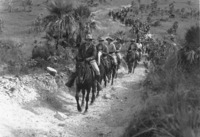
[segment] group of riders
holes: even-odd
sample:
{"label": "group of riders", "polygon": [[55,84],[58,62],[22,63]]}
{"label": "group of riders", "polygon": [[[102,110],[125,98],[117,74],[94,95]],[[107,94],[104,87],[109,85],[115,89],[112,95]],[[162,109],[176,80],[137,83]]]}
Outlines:
{"label": "group of riders", "polygon": [[[89,95],[91,89],[92,93],[91,104],[94,102],[95,98],[99,96],[99,92],[103,89],[101,85],[103,79],[105,85],[111,81],[111,85],[113,85],[113,79],[117,77],[117,72],[120,66],[121,61],[125,60],[128,67],[128,73],[133,73],[139,61],[141,61],[142,55],[144,55],[144,67],[146,62],[154,65],[160,63],[156,60],[157,54],[165,53],[162,50],[170,46],[164,41],[162,42],[154,38],[153,38],[152,34],[148,32],[141,38],[140,35],[136,35],[135,39],[127,40],[122,39],[118,37],[117,38],[113,38],[109,36],[105,38],[99,37],[96,41],[91,34],[87,34],[83,43],[78,46],[78,52],[76,58],[76,69],[71,75],[68,80],[68,81],[65,85],[70,88],[74,85],[76,79],[76,93],[75,97],[77,102],[77,108],[80,113],[82,111],[81,106],[85,105],[84,104],[85,92],[86,90],[86,101],[85,112],[87,112],[88,108]],[[174,35],[170,38],[172,47],[176,47]],[[82,104],[80,107],[79,100],[79,96],[80,90],[82,93]],[[124,57],[123,55],[124,51],[126,52]],[[166,56],[161,55],[164,57]]]}
{"label": "group of riders", "polygon": [[[91,34],[87,34],[89,35],[86,35],[85,42],[79,46],[78,51],[77,58],[76,56],[76,61],[85,61],[89,63],[95,73],[96,77],[96,81],[99,81],[100,77],[100,71],[99,67],[101,64],[102,63],[101,60],[104,59],[106,65],[107,58],[109,56],[112,60],[114,64],[115,65],[119,67],[120,62],[122,58],[121,51],[123,46],[125,42],[120,38],[118,37],[115,39],[109,36],[105,38],[99,37],[98,39],[98,43],[96,44],[94,44],[94,39]],[[142,44],[140,43],[140,39],[137,40],[137,44],[135,39],[132,39],[131,38],[129,47],[127,49],[127,54],[128,54],[133,51],[137,51],[138,55],[138,61],[140,60],[142,53]],[[70,77],[67,83],[66,84],[67,87],[72,87],[77,76],[76,70]],[[102,89],[99,83],[97,85],[97,89],[102,90]],[[125,58],[126,62],[128,60],[128,56],[126,56]],[[105,69],[108,69],[105,64]]]}
{"label": "group of riders", "polygon": [[[116,18],[121,20],[127,26],[131,26],[131,31],[135,39],[127,40],[121,39],[120,37],[114,38],[108,36],[104,38],[100,36],[96,41],[90,33],[86,35],[85,39],[78,47],[78,53],[76,57],[76,69],[70,76],[68,81],[65,85],[70,88],[74,85],[76,79],[76,94],[75,99],[76,97],[78,111],[81,111],[81,108],[79,104],[79,93],[82,89],[83,98],[85,95],[85,90],[87,91],[86,102],[86,112],[88,108],[89,94],[91,87],[92,89],[92,98],[91,103],[93,103],[95,98],[94,94],[97,88],[97,97],[102,89],[101,85],[102,77],[104,77],[104,81],[106,81],[105,78],[109,81],[112,79],[111,86],[113,83],[113,77],[116,78],[118,69],[119,69],[121,61],[124,59],[128,67],[128,73],[134,73],[134,69],[141,60],[143,54],[145,59],[144,61],[151,62],[151,64],[158,64],[156,60],[157,54],[164,54],[163,50],[168,47],[171,47],[166,45],[171,45],[176,48],[175,38],[173,35],[168,42],[164,40],[163,41],[156,38],[150,33],[150,26],[149,24],[138,19],[134,20],[135,19],[130,19],[124,20],[129,10],[125,10],[127,11],[121,12],[125,14],[116,13]],[[112,11],[109,15],[115,18],[115,14]],[[122,56],[122,52],[126,51],[125,56]],[[84,104],[84,98],[82,100],[82,104]],[[86,68],[86,70],[82,71],[80,70]],[[104,71],[101,71],[103,67]],[[112,72],[112,76],[110,75]]]}

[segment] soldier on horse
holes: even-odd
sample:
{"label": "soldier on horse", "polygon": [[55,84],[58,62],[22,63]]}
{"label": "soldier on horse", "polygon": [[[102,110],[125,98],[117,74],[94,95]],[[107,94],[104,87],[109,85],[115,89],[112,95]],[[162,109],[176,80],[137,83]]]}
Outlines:
{"label": "soldier on horse", "polygon": [[[100,71],[96,61],[97,53],[96,46],[93,44],[92,39],[93,41],[92,35],[88,34],[86,37],[86,42],[82,44],[79,48],[79,50],[78,55],[76,59],[78,60],[76,61],[82,60],[87,61],[92,67],[95,73],[96,77],[97,85],[97,89],[98,91],[102,90],[102,89],[98,81],[100,80]],[[70,77],[67,83],[66,84],[67,87],[72,87],[75,80],[77,76],[76,72],[74,72]]]}

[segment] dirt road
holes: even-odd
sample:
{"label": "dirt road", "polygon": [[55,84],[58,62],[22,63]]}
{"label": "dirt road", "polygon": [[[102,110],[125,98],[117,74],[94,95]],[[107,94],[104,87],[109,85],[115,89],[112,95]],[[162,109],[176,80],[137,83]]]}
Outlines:
{"label": "dirt road", "polygon": [[[119,73],[119,77],[115,81],[114,86],[109,86],[102,91],[99,98],[95,102],[92,106],[89,106],[89,112],[86,114],[79,113],[76,108],[76,104],[74,96],[75,92],[69,92],[61,91],[56,93],[56,97],[51,98],[47,98],[43,100],[34,100],[34,98],[37,99],[37,92],[34,92],[34,89],[29,86],[21,85],[20,89],[18,89],[14,86],[17,89],[9,96],[7,95],[6,86],[5,86],[0,94],[0,113],[1,111],[0,120],[0,136],[3,137],[120,137],[130,120],[134,115],[134,113],[141,109],[141,103],[140,94],[142,90],[140,83],[145,77],[143,67],[137,67],[135,73],[136,74],[127,74],[127,71],[123,70]],[[23,104],[23,105],[16,103],[16,99],[22,98],[19,96],[23,96],[23,98],[32,100],[28,103]],[[9,85],[11,86],[14,79],[10,81],[9,77]],[[1,78],[6,84],[5,78]],[[63,98],[56,98],[60,96]],[[30,100],[25,100],[28,102]]]}
{"label": "dirt road", "polygon": [[[123,132],[129,121],[134,115],[134,113],[141,109],[140,103],[140,98],[141,88],[140,83],[142,79],[143,81],[144,75],[144,68],[137,68],[135,74],[125,74],[125,72],[120,73],[120,77],[116,81],[114,85],[104,89],[100,96],[93,105],[89,107],[89,113],[85,115],[79,113],[73,112],[65,122],[64,128],[67,135],[67,137],[120,137]],[[77,105],[73,105],[74,108]]]}

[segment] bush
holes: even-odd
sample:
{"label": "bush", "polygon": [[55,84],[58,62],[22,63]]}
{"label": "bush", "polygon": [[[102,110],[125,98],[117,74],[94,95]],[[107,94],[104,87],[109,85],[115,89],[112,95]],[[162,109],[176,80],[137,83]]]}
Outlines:
{"label": "bush", "polygon": [[[163,94],[155,96],[154,97],[149,99],[146,103],[146,105],[142,111],[138,114],[134,118],[130,125],[127,129],[123,137],[196,137],[200,135],[199,128],[200,130],[200,120],[199,115],[200,117],[200,112],[198,108],[200,104],[198,104],[198,107],[193,105],[194,103],[198,102],[200,96],[199,95],[199,91],[195,91],[192,100],[189,94],[190,92],[184,94],[184,93]],[[194,96],[197,95],[198,93],[198,96]]]}
{"label": "bush", "polygon": [[161,26],[161,22],[158,20],[159,21],[155,21],[155,22],[151,24],[151,26],[156,27]]}
{"label": "bush", "polygon": [[184,70],[188,72],[194,73],[198,73],[199,71],[198,72],[200,65],[200,27],[198,26],[193,26],[195,27],[191,27],[187,32],[185,36],[185,42],[182,48],[179,52],[179,61],[180,67]]}
{"label": "bush", "polygon": [[[200,94],[199,89],[200,81],[199,58],[197,58],[199,54],[199,36],[200,30],[198,26],[190,28],[187,32],[185,36],[185,41],[181,49],[179,49],[176,47],[172,47],[165,49],[165,53],[166,60],[160,65],[155,65],[154,64],[155,68],[149,72],[145,81],[147,83],[144,83],[147,87],[146,91],[144,92],[145,96],[150,98],[145,98],[145,105],[144,109],[134,118],[123,137],[142,137],[146,136],[151,137],[195,137],[200,136],[200,101]],[[159,54],[154,54],[153,60],[157,56],[160,61]],[[157,48],[154,52],[158,51]],[[151,90],[152,92],[157,94],[152,94]]]}
{"label": "bush", "polygon": [[1,63],[0,65],[5,65],[5,72],[1,72],[4,73],[18,73],[21,69],[24,64],[25,59],[24,58],[22,51],[20,49],[22,45],[23,47],[23,44],[15,41],[13,40],[6,39],[4,40],[0,40],[0,63]]}

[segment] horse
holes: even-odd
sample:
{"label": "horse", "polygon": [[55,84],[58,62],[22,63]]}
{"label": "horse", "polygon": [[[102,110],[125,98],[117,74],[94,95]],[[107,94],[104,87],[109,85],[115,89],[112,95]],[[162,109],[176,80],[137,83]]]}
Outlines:
{"label": "horse", "polygon": [[117,73],[120,68],[121,62],[121,54],[117,52],[116,54],[117,58],[117,65],[116,72],[117,70],[116,75],[116,79],[117,77]]}
{"label": "horse", "polygon": [[107,57],[108,69],[106,73],[106,74],[108,78],[108,82],[112,81],[111,82],[111,85],[113,85],[114,81],[115,76],[116,78],[117,72],[117,64],[114,63],[114,60],[112,56],[108,54]]}
{"label": "horse", "polygon": [[137,52],[138,51],[132,51],[134,50],[130,51],[127,53],[127,58],[126,59],[128,67],[128,73],[134,73],[134,71],[137,65],[137,61],[139,61],[139,56]]}
{"label": "horse", "polygon": [[[106,88],[107,84],[107,81],[106,76],[107,78],[106,73],[108,69],[108,64],[106,58],[107,57],[101,57],[101,60],[99,68],[100,70],[100,74],[101,74],[99,83],[101,84],[104,79],[104,85]],[[97,92],[97,95],[100,95],[98,93],[100,92]]]}
{"label": "horse", "polygon": [[[95,100],[96,87],[96,83],[95,76],[93,69],[91,67],[88,62],[81,60],[83,61],[77,61],[76,68],[77,73],[76,86],[76,93],[75,97],[77,104],[77,108],[80,113],[82,110],[81,106],[84,106],[85,95],[85,91],[87,92],[86,97],[86,101],[85,114],[88,110],[88,107],[89,97],[91,89],[92,89],[92,93],[91,104],[93,104]],[[81,90],[82,92],[82,103],[80,107],[79,100],[79,94]]]}

